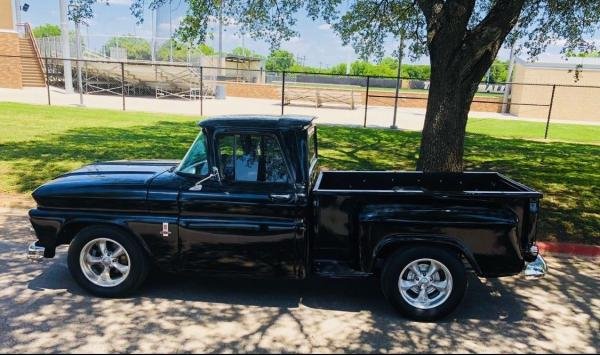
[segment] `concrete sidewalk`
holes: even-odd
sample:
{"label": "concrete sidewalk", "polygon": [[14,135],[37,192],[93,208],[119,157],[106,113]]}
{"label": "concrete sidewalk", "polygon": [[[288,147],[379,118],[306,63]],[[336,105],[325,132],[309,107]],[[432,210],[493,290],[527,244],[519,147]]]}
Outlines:
{"label": "concrete sidewalk", "polygon": [[[203,115],[242,114],[281,114],[281,102],[277,100],[257,99],[234,97],[229,97],[224,100],[204,99]],[[337,124],[359,126],[363,126],[365,113],[364,106],[359,105],[353,110],[342,106],[328,105],[318,108],[311,104],[301,105],[286,105],[283,112],[290,114],[317,115],[319,123]],[[194,115],[200,115],[200,101],[130,97],[126,97],[126,110],[159,113]],[[47,105],[47,93],[46,88],[26,88],[21,90],[0,88],[0,101],[16,102]],[[422,130],[425,114],[425,109],[399,107],[397,117],[397,125],[399,129],[410,130]],[[374,127],[390,127],[393,120],[393,108],[388,106],[373,106],[369,105],[367,115],[367,125]],[[84,105],[87,107],[122,110],[122,97],[114,95],[84,95]],[[51,87],[51,105],[64,106],[79,105],[79,94],[65,94],[64,90]],[[489,112],[469,112],[469,117],[544,122],[544,119],[536,119],[518,118],[512,115]],[[582,121],[552,120],[552,123],[564,123],[594,125],[600,125],[600,121],[596,122]]]}

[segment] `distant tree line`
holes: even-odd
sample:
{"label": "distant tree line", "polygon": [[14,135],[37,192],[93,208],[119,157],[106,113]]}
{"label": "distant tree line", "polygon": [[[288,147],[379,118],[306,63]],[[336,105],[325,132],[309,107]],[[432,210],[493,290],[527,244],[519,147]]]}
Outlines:
{"label": "distant tree line", "polygon": [[[302,65],[297,61],[295,57],[291,52],[284,50],[275,50],[266,58],[265,65],[265,69],[269,71],[282,71],[316,73],[344,75],[348,73],[352,75],[390,77],[396,77],[398,68],[398,59],[391,57],[384,57],[377,63],[361,60],[357,60],[349,64],[351,69],[347,72],[347,63],[341,63],[327,68]],[[419,80],[429,80],[431,73],[430,65],[407,64],[403,64],[401,68],[401,77]],[[508,70],[508,61],[504,61],[496,60],[492,65],[489,71],[489,75],[484,78],[484,81],[492,83],[502,83],[506,81]]]}

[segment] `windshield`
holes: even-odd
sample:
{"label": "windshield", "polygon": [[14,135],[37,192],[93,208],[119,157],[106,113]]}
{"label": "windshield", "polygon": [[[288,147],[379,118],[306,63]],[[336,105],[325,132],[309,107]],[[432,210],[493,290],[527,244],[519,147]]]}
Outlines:
{"label": "windshield", "polygon": [[208,170],[206,142],[205,138],[202,132],[200,132],[178,167],[177,171],[188,174],[201,175],[208,175]]}

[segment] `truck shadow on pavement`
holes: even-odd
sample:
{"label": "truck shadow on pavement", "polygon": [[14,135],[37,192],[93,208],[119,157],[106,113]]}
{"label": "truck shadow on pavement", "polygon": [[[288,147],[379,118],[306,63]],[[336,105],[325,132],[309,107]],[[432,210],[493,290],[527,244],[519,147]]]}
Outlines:
{"label": "truck shadow on pavement", "polygon": [[[272,307],[293,309],[302,306],[316,309],[349,312],[367,311],[378,316],[402,319],[388,303],[381,292],[377,277],[361,279],[335,279],[313,278],[307,280],[271,279],[231,277],[213,277],[197,273],[176,274],[153,271],[139,292],[124,300],[132,300],[143,298],[158,300],[215,303],[243,306]],[[516,321],[523,319],[524,305],[512,291],[496,280],[483,281],[470,273],[468,289],[462,304],[457,311],[438,323],[472,319]],[[64,290],[70,294],[88,298],[102,300],[88,293],[74,282],[68,270],[65,255],[60,255],[56,261],[43,273],[29,282],[28,288],[35,291],[54,290]]]}
{"label": "truck shadow on pavement", "polygon": [[599,313],[596,294],[600,279],[595,261],[575,258],[551,258],[551,272],[545,279],[531,280],[514,277],[495,280],[480,280],[471,276],[469,288],[462,306],[447,319],[434,323],[413,322],[398,316],[381,296],[377,280],[337,280],[315,279],[302,282],[289,280],[258,280],[231,278],[212,278],[199,274],[176,275],[153,273],[137,295],[123,299],[103,299],[90,296],[74,283],[66,266],[65,250],[60,250],[56,258],[40,264],[30,264],[24,257],[28,229],[26,216],[0,216],[0,352],[325,352],[525,352],[533,350],[543,352],[598,352]]}

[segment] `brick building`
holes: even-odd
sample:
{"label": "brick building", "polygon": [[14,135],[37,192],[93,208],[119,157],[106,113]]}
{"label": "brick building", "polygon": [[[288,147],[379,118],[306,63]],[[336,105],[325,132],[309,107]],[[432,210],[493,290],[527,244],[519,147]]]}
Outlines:
{"label": "brick building", "polygon": [[45,86],[45,80],[43,68],[37,48],[29,27],[27,24],[16,24],[15,4],[14,0],[0,0],[0,87],[9,88],[16,88]]}
{"label": "brick building", "polygon": [[[520,117],[547,118],[552,100],[551,119],[557,119],[587,121],[600,121],[600,58],[590,58],[572,57],[566,58],[559,56],[546,55],[541,57],[538,61],[530,62],[517,58],[512,81],[515,83],[512,87],[510,112]],[[552,94],[553,88],[552,84],[556,84],[553,99]],[[551,84],[549,85],[525,85],[527,84]],[[589,86],[598,86],[594,88]]]}

